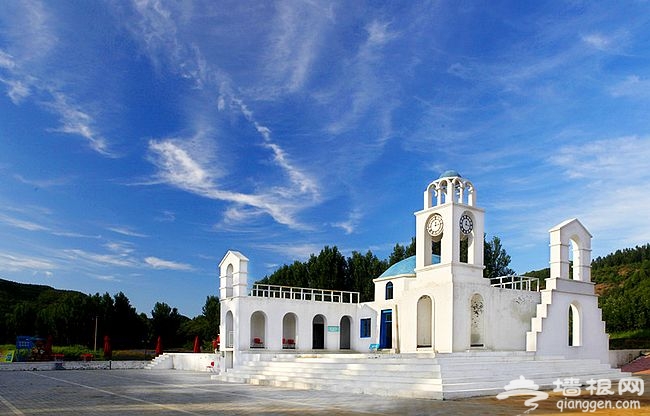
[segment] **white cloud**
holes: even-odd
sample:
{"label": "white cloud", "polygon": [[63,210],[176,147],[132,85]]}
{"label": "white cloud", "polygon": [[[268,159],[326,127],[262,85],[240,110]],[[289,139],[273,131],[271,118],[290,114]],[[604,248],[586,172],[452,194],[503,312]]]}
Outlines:
{"label": "white cloud", "polygon": [[128,236],[135,237],[144,238],[148,237],[148,235],[140,233],[137,232],[125,227],[109,227],[107,229],[116,233]]}
{"label": "white cloud", "polygon": [[89,252],[79,249],[67,249],[62,251],[65,257],[72,260],[82,260],[96,266],[108,266],[131,267],[138,267],[138,261],[123,254],[102,254]]}
{"label": "white cloud", "polygon": [[624,80],[612,86],[609,90],[612,96],[617,97],[650,98],[650,79],[643,79],[637,75],[630,75]]}
{"label": "white cloud", "polygon": [[60,92],[53,92],[54,101],[46,105],[58,114],[60,118],[61,126],[52,130],[69,134],[78,135],[88,140],[90,147],[94,150],[106,156],[115,156],[109,149],[105,139],[98,134],[94,126],[94,119],[79,107],[70,103],[70,99]]}
{"label": "white cloud", "polygon": [[22,229],[30,231],[48,231],[48,228],[39,224],[14,218],[0,213],[0,222],[13,227]]}
{"label": "white cloud", "polygon": [[182,271],[186,271],[193,270],[192,266],[187,264],[170,261],[161,259],[156,257],[151,256],[144,259],[145,263],[152,267],[156,269],[165,269]]}
{"label": "white cloud", "polygon": [[606,50],[611,44],[611,39],[599,33],[594,33],[582,36],[582,40],[589,45],[597,49],[602,50]]}
{"label": "white cloud", "polygon": [[0,253],[0,268],[6,271],[20,272],[21,271],[47,271],[58,268],[55,264],[47,260],[23,255],[14,255],[6,253]]}
{"label": "white cloud", "polygon": [[362,213],[358,209],[349,214],[349,218],[345,221],[333,223],[332,226],[340,228],[344,230],[348,234],[352,234],[357,228],[359,223],[363,217]]}
{"label": "white cloud", "polygon": [[549,160],[552,164],[560,168],[563,175],[571,180],[562,188],[566,194],[561,200],[551,197],[555,203],[551,204],[553,215],[557,218],[578,217],[595,236],[595,240],[604,250],[601,254],[633,244],[646,244],[650,233],[650,222],[645,214],[650,203],[650,193],[644,191],[644,185],[650,183],[650,171],[647,167],[650,159],[650,137],[629,136],[575,145],[564,146]]}
{"label": "white cloud", "polygon": [[[300,205],[295,199],[283,194],[282,190],[265,194],[249,194],[219,189],[210,171],[190,156],[188,152],[182,148],[183,144],[177,141],[168,140],[152,141],[148,144],[151,155],[150,159],[158,168],[157,177],[158,181],[207,198],[230,202],[254,208],[270,215],[276,221],[289,227],[300,228],[301,226],[294,218],[296,211],[300,209]],[[295,196],[295,192],[288,192],[291,196]]]}
{"label": "white cloud", "polygon": [[7,69],[11,69],[15,68],[16,65],[12,56],[5,52],[1,50],[0,51],[0,67],[3,68]]}
{"label": "white cloud", "polygon": [[164,210],[158,215],[154,218],[155,221],[160,222],[174,222],[176,219],[175,213],[171,211],[167,210]]}
{"label": "white cloud", "polygon": [[46,188],[65,185],[69,183],[68,179],[61,178],[41,179],[43,180],[38,179],[34,180],[35,179],[28,179],[19,174],[15,174],[14,177],[16,179],[20,182],[34,187],[41,188]]}
{"label": "white cloud", "polygon": [[620,179],[623,184],[642,181],[650,178],[650,171],[647,166],[650,159],[650,137],[627,136],[613,139],[599,140],[580,144],[561,147],[550,159],[551,163],[561,167],[570,178],[584,178],[591,182],[599,184],[608,184],[607,189],[616,188],[611,182]]}
{"label": "white cloud", "polygon": [[305,260],[309,258],[311,254],[317,254],[323,249],[322,245],[309,243],[304,244],[284,243],[275,243],[273,244],[267,244],[255,245],[255,248],[258,249],[274,253],[281,255],[289,261],[292,262],[295,260]]}
{"label": "white cloud", "polygon": [[397,37],[397,33],[393,33],[388,30],[390,23],[386,22],[380,22],[374,19],[366,28],[368,35],[368,44],[373,45],[380,46],[385,44]]}

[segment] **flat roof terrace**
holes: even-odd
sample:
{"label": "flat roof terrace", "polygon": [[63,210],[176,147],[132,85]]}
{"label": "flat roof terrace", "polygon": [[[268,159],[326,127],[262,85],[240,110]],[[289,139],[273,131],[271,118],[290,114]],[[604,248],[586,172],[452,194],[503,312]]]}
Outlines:
{"label": "flat roof terrace", "polygon": [[257,297],[285,299],[302,300],[323,302],[344,303],[359,303],[360,299],[359,292],[342,291],[321,289],[295,287],[274,285],[258,284],[254,284],[250,292],[250,296]]}

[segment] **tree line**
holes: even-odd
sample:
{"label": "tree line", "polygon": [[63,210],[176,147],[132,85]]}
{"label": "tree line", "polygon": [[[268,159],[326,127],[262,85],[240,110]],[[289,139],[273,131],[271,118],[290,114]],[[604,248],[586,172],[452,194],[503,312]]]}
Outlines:
{"label": "tree line", "polygon": [[109,293],[88,295],[79,292],[58,290],[47,286],[21,284],[0,279],[0,319],[0,344],[14,343],[18,334],[45,338],[52,335],[55,345],[83,345],[94,348],[96,342],[99,349],[103,348],[103,337],[108,334],[114,349],[130,349],[153,348],[158,337],[161,336],[165,348],[190,348],[197,335],[206,343],[215,338],[218,333],[220,300],[215,296],[208,296],[203,307],[202,314],[192,319],[182,315],[174,308],[163,302],[156,303],[149,318],[145,313],[138,313],[124,293],[120,292],[111,297]]}
{"label": "tree line", "polygon": [[[331,247],[325,246],[318,255],[312,254],[306,262],[296,261],[290,265],[284,265],[271,274],[266,276],[256,283],[265,284],[324,289],[359,292],[361,303],[374,300],[374,286],[373,279],[378,277],[391,266],[415,254],[415,238],[412,238],[410,244],[406,245],[396,244],[388,258],[381,260],[369,250],[364,254],[354,250],[349,257],[345,257],[336,246]],[[499,237],[495,236],[490,240],[484,242],[484,277],[489,278],[514,274],[513,270],[508,267],[511,259],[503,247]],[[462,246],[461,253],[466,253]]]}
{"label": "tree line", "polygon": [[[108,293],[89,295],[74,291],[57,290],[47,286],[22,284],[0,279],[0,343],[14,343],[17,335],[26,335],[43,337],[52,336],[56,344],[94,346],[96,328],[98,348],[102,348],[103,336],[109,335],[114,349],[153,348],[159,335],[166,349],[190,348],[197,334],[206,344],[218,335],[220,318],[220,304],[217,296],[208,296],[203,307],[202,314],[191,319],[180,314],[178,310],[163,302],[156,303],[149,318],[145,313],[138,313],[124,293],[120,292],[112,296]],[[365,253],[353,251],[350,257],[346,257],[335,247],[325,246],[318,255],[312,254],[307,261],[282,266],[270,275],[264,277],[259,283],[360,292],[362,302],[374,300],[374,279],[382,274],[388,267],[415,254],[415,238],[407,245],[396,244],[388,258],[381,260],[369,250]],[[485,243],[485,277],[492,277],[515,273],[508,266],[510,259],[497,236]]]}

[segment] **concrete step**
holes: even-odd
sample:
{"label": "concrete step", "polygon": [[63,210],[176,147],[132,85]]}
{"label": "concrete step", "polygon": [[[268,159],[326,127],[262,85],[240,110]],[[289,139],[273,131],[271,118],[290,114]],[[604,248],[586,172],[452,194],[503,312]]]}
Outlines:
{"label": "concrete step", "polygon": [[373,358],[367,354],[248,354],[248,360],[235,369],[230,369],[224,374],[211,377],[223,381],[275,386],[288,388],[323,390],[404,397],[417,397],[435,399],[497,394],[504,391],[505,386],[522,375],[546,389],[552,389],[557,378],[578,378],[585,386],[588,379],[606,378],[616,380],[629,375],[596,360],[583,360],[565,359],[559,356],[535,357],[533,353],[523,352],[491,352],[469,351],[465,353],[441,354],[384,356]]}

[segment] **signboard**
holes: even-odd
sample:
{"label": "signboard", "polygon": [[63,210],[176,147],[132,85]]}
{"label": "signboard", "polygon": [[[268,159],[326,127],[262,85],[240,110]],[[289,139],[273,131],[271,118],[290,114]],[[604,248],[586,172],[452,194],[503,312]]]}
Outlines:
{"label": "signboard", "polygon": [[328,332],[340,332],[340,327],[338,326],[328,326],[327,329],[328,327]]}
{"label": "signboard", "polygon": [[12,362],[14,358],[14,354],[15,352],[14,350],[10,350],[8,351],[4,351],[0,352],[0,362]]}

